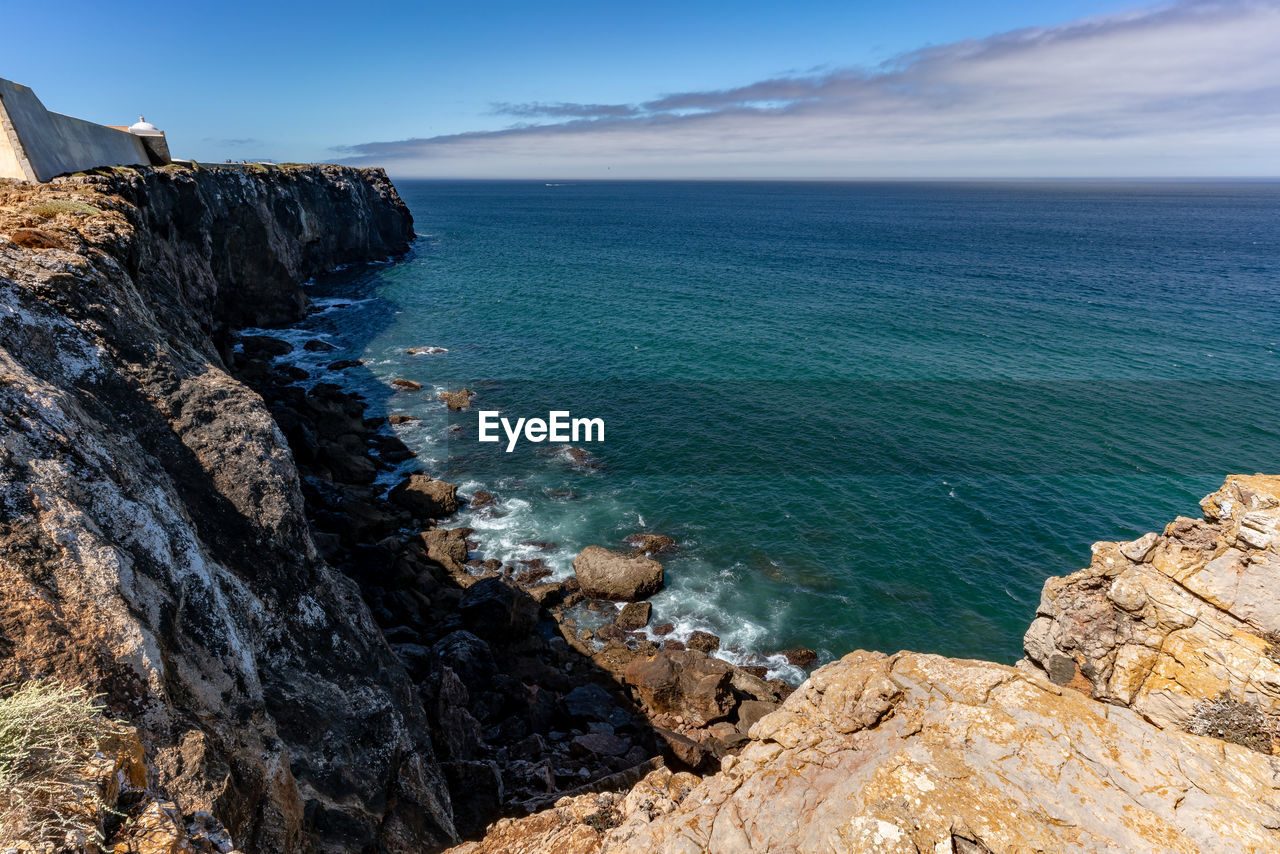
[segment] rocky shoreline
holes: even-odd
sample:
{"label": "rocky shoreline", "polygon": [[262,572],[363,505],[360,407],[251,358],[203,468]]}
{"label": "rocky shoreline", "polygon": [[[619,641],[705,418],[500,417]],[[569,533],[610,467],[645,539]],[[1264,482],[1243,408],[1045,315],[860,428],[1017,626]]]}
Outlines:
{"label": "rocky shoreline", "polygon": [[[1190,517],[1130,543],[1096,543],[1089,568],[1048,582],[1017,667],[910,653],[855,652],[818,669],[797,689],[712,657],[719,639],[697,634],[685,644],[639,632],[652,616],[643,599],[662,583],[665,540],[653,536],[580,553],[573,578],[553,582],[535,560],[511,567],[477,554],[468,529],[446,527],[458,507],[493,502],[417,471],[386,491],[378,477],[413,456],[357,396],[275,361],[290,344],[234,330],[295,322],[307,306],[299,284],[325,269],[403,254],[414,237],[409,212],[381,171],[316,166],[227,171],[172,167],[104,170],[40,185],[0,183],[0,686],[55,681],[99,696],[110,719],[79,771],[75,831],[55,837],[0,837],[17,852],[425,852],[459,844],[459,854],[793,851],[945,852],[1088,851],[1280,851],[1280,477],[1233,476]],[[588,604],[603,624],[590,632],[574,618]],[[444,400],[451,408],[469,405],[465,388]],[[793,664],[815,664],[808,651],[794,651]]]}
{"label": "rocky shoreline", "polygon": [[[623,551],[590,546],[574,560],[575,577],[555,582],[537,558],[508,566],[480,554],[470,528],[444,528],[459,506],[492,507],[495,499],[486,492],[460,497],[457,487],[421,472],[407,474],[389,491],[373,481],[414,455],[387,428],[387,418],[368,417],[362,396],[325,380],[302,387],[306,372],[283,361],[293,346],[279,338],[256,333],[240,337],[231,372],[261,395],[288,440],[298,466],[313,536],[324,560],[356,580],[376,622],[417,685],[434,724],[433,738],[453,796],[455,824],[463,837],[478,834],[497,817],[535,811],[570,792],[612,781],[640,779],[658,763],[700,772],[712,771],[744,744],[748,728],[791,693],[791,685],[765,678],[765,667],[738,667],[713,657],[720,639],[699,631],[687,644],[671,639],[655,642],[637,632],[649,623],[648,597],[662,588],[663,567],[656,557],[675,548],[675,542],[659,535],[635,535]],[[572,615],[576,606],[586,606],[605,622],[593,631],[581,628]],[[813,664],[813,653],[793,650],[794,661]],[[314,350],[331,345],[314,338],[301,346]],[[467,408],[469,398],[443,401],[452,408]],[[329,366],[336,372],[350,367],[340,361]]]}

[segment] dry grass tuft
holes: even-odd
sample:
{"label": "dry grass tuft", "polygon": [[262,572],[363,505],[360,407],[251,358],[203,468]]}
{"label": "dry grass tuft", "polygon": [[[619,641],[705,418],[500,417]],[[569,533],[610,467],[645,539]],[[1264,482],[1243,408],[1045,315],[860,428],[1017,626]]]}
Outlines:
{"label": "dry grass tuft", "polygon": [[129,732],[127,727],[106,717],[86,690],[51,680],[35,680],[19,686],[0,686],[0,740],[0,849],[18,842],[62,842],[69,834],[83,838],[88,843],[97,842],[97,820],[103,808],[97,777],[86,771],[103,741]]}

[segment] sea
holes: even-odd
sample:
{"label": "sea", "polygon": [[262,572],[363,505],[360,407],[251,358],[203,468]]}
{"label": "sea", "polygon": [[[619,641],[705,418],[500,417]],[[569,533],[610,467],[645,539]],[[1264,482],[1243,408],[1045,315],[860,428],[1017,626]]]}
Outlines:
{"label": "sea", "polygon": [[[498,499],[495,508],[462,511],[450,524],[474,527],[480,559],[543,561],[557,579],[571,575],[573,557],[588,544],[622,549],[627,535],[656,532],[676,539],[650,626],[672,623],[676,640],[702,629],[722,638],[721,656],[737,663],[763,663],[783,679],[803,678],[778,651],[809,647],[827,661],[856,649],[921,651],[1013,663],[1046,579],[1087,566],[1093,541],[1128,540],[1200,511],[1196,503],[1231,473],[1280,472],[1280,182],[585,182],[398,180],[418,237],[404,260],[341,270],[307,285],[316,309],[299,327],[271,333],[295,340],[323,339],[338,349],[287,356],[318,380],[361,391],[375,415],[406,414],[421,419],[390,428],[418,455],[382,479],[388,484],[413,467]],[[561,411],[605,422],[602,442],[478,442],[480,409],[514,420]],[[436,394],[465,387],[475,393],[470,411],[449,412]],[[328,370],[337,359],[363,359],[361,368]],[[421,391],[396,391],[396,377],[423,383]]]}

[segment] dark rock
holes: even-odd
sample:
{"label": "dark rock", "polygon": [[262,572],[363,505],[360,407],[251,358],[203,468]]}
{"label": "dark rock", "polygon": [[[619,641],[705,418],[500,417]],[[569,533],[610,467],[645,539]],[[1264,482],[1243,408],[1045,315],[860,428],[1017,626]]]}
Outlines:
{"label": "dark rock", "polygon": [[443,768],[453,803],[454,824],[459,834],[464,838],[481,834],[489,823],[498,815],[504,800],[502,776],[496,763],[489,761],[444,762]]}
{"label": "dark rock", "polygon": [[435,660],[449,667],[469,690],[478,692],[488,689],[499,670],[488,644],[475,634],[464,630],[458,630],[450,633],[433,644],[430,651]]}
{"label": "dark rock", "polygon": [[337,349],[334,345],[319,339],[312,339],[305,342],[304,349],[309,352],[331,352]]}
{"label": "dark rock", "polygon": [[682,651],[686,649],[686,645],[683,642],[676,639],[670,639],[663,641],[662,650],[678,651]]}
{"label": "dark rock", "polygon": [[476,509],[496,505],[496,499],[491,493],[481,490],[476,490],[467,500],[470,507]]}
{"label": "dark rock", "polygon": [[416,416],[406,414],[396,413],[388,415],[388,422],[392,425],[400,425],[408,423],[419,422],[421,419]]}
{"label": "dark rock", "polygon": [[626,631],[633,631],[641,629],[648,624],[651,613],[651,604],[647,602],[632,602],[625,605],[613,623],[617,628]]}
{"label": "dark rock", "polygon": [[574,752],[578,755],[622,756],[632,747],[629,741],[616,735],[602,732],[589,732],[573,739],[571,743],[571,749],[576,748]]}
{"label": "dark rock", "polygon": [[250,358],[262,358],[266,359],[286,355],[292,352],[293,348],[291,344],[281,339],[269,336],[242,336],[240,340],[245,355]]}
{"label": "dark rock", "polygon": [[638,554],[653,555],[674,550],[676,546],[675,540],[664,535],[650,534],[634,534],[625,538],[624,542],[632,548],[633,552]]}
{"label": "dark rock", "polygon": [[473,632],[489,640],[512,641],[532,627],[532,622],[519,606],[521,600],[528,602],[527,597],[518,597],[517,591],[500,578],[486,578],[478,581],[464,591],[459,603],[459,609],[464,625]]}
{"label": "dark rock", "polygon": [[645,598],[661,590],[663,585],[663,567],[659,562],[643,556],[624,555],[596,546],[589,546],[575,558],[573,564],[575,575],[584,593],[591,597],[621,601],[632,601]]}
{"label": "dark rock", "polygon": [[592,683],[572,689],[563,699],[564,708],[572,719],[587,721],[608,721],[615,710],[616,705],[612,697],[598,685]]}
{"label": "dark rock", "polygon": [[401,391],[417,391],[422,389],[422,383],[404,378],[395,378],[390,383],[391,386]]}
{"label": "dark rock", "polygon": [[812,650],[803,648],[799,648],[783,651],[781,654],[786,657],[787,661],[794,666],[805,668],[812,666],[816,662],[818,657],[816,652]]}
{"label": "dark rock", "polygon": [[554,542],[528,540],[526,541],[521,541],[520,545],[531,547],[543,551],[550,551],[558,549],[558,544]]}
{"label": "dark rock", "polygon": [[326,366],[328,370],[338,371],[363,366],[363,360],[355,359],[342,359],[330,363]]}
{"label": "dark rock", "polygon": [[674,624],[670,623],[664,623],[653,628],[653,634],[659,637],[664,637],[674,632],[675,628]]}

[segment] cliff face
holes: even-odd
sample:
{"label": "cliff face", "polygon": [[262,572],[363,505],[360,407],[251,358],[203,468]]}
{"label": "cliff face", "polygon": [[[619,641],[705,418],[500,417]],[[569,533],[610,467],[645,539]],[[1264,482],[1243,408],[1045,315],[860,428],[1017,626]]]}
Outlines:
{"label": "cliff face", "polygon": [[1089,569],[1047,582],[1038,616],[1026,636],[1028,658],[1015,667],[923,655],[856,652],[815,672],[778,710],[755,723],[743,751],[705,779],[656,770],[628,792],[582,795],[528,818],[498,822],[483,840],[456,848],[457,854],[644,852],[936,852],[950,854],[1071,851],[1266,852],[1280,850],[1280,764],[1274,754],[1280,716],[1275,592],[1280,584],[1280,478],[1235,476],[1202,502],[1204,519],[1183,518],[1132,543],[1098,543]]}
{"label": "cliff face", "polygon": [[242,848],[265,851],[434,849],[454,838],[448,796],[433,757],[420,700],[372,621],[353,583],[318,559],[306,521],[293,457],[259,396],[229,376],[221,351],[228,328],[297,318],[305,305],[297,282],[329,267],[403,252],[413,234],[408,211],[380,171],[310,166],[253,173],[168,168],[64,179],[47,186],[0,185],[0,590],[0,683],[53,674],[103,693],[111,711],[135,724],[155,754],[158,782],[188,810],[208,809],[225,822]]}

